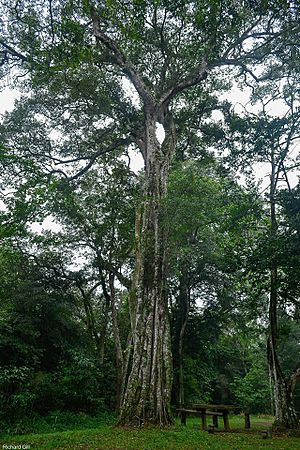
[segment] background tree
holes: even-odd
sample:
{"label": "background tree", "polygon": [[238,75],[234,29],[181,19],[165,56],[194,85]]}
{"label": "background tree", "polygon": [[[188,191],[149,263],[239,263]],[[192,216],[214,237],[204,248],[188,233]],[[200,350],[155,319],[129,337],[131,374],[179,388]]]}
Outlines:
{"label": "background tree", "polygon": [[[211,399],[213,379],[217,378],[220,365],[217,364],[219,341],[224,338],[225,330],[235,330],[234,320],[241,324],[246,316],[245,327],[258,316],[257,312],[253,309],[246,314],[242,302],[245,297],[251,295],[247,288],[245,261],[257,236],[256,228],[259,223],[262,212],[259,200],[254,191],[246,193],[224,173],[217,163],[212,160],[205,163],[192,161],[179,165],[171,174],[167,205],[170,240],[170,278],[172,310],[174,368],[175,374],[174,385],[175,401],[180,404],[184,403],[184,385],[188,390],[188,402]],[[202,390],[192,393],[191,368],[183,367],[187,364],[192,364],[195,360],[195,369],[204,373],[198,373],[198,382]],[[243,312],[243,319],[235,317],[236,309]]]}
{"label": "background tree", "polygon": [[[269,369],[274,389],[275,423],[280,427],[297,428],[298,422],[292,400],[292,380],[297,381],[297,367],[290,378],[285,378],[278,353],[278,344],[280,337],[278,321],[280,308],[286,309],[285,303],[286,298],[280,294],[285,275],[288,271],[286,261],[288,257],[284,244],[286,239],[285,235],[289,231],[283,225],[278,199],[283,185],[291,191],[289,171],[294,167],[295,149],[295,143],[299,138],[298,127],[299,117],[297,107],[298,101],[292,78],[282,86],[276,84],[272,86],[268,84],[260,88],[253,89],[252,101],[262,109],[257,113],[250,113],[241,118],[233,114],[228,119],[232,133],[240,135],[241,139],[236,139],[237,145],[230,156],[237,159],[246,172],[251,173],[251,164],[262,162],[269,165],[270,183],[266,189],[268,193],[265,199],[268,210],[266,214],[268,221],[265,225],[265,232],[262,240],[258,240],[256,249],[253,254],[252,264],[254,262],[253,272],[260,272],[261,289],[269,293],[269,327],[268,350]],[[282,112],[279,116],[273,115],[270,105],[276,101],[280,101]]]}

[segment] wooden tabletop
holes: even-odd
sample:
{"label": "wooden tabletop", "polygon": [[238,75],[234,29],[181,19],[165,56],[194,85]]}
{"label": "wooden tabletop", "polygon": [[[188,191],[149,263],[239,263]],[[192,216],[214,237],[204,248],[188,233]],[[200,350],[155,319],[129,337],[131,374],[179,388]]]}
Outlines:
{"label": "wooden tabletop", "polygon": [[190,409],[198,409],[213,410],[226,411],[230,411],[234,410],[239,409],[239,407],[234,405],[215,404],[214,404],[193,404],[188,406],[192,408]]}

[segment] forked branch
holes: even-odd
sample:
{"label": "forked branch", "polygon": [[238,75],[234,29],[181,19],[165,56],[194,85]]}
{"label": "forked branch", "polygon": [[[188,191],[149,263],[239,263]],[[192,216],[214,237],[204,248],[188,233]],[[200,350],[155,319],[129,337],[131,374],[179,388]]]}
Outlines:
{"label": "forked branch", "polygon": [[102,44],[110,53],[116,64],[120,67],[123,72],[130,80],[143,101],[145,105],[150,106],[154,105],[154,99],[152,95],[147,88],[142,78],[133,65],[130,61],[128,61],[125,54],[114,40],[108,36],[105,32],[101,30],[99,17],[97,11],[93,5],[91,5],[91,13],[93,28],[94,35],[96,38],[97,42]]}

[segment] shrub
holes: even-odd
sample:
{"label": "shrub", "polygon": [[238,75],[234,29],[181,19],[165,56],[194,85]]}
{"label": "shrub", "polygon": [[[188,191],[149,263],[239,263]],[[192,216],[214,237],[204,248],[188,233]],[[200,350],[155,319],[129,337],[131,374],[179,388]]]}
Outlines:
{"label": "shrub", "polygon": [[271,409],[270,392],[268,373],[263,365],[253,365],[243,378],[235,378],[231,386],[234,395],[239,405],[244,408],[249,410],[253,413],[270,413]]}
{"label": "shrub", "polygon": [[2,406],[0,413],[0,419],[8,421],[14,420],[20,416],[30,412],[32,409],[36,396],[31,387],[33,375],[32,371],[28,367],[24,366],[20,367],[10,366],[8,367],[0,367],[0,402]]}

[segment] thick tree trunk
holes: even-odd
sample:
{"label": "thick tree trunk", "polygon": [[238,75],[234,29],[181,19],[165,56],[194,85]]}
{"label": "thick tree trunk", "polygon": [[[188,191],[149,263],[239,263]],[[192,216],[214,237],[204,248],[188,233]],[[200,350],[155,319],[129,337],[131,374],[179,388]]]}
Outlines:
{"label": "thick tree trunk", "polygon": [[282,373],[281,368],[276,353],[273,346],[272,340],[270,337],[268,344],[269,367],[274,391],[274,399],[275,419],[274,426],[275,428],[294,429],[299,427],[299,423],[293,402],[292,392]]}
{"label": "thick tree trunk", "polygon": [[278,333],[277,324],[277,270],[274,266],[271,271],[271,281],[270,300],[269,311],[270,333],[268,341],[268,354],[269,370],[273,388],[273,396],[275,415],[274,428],[298,428],[299,424],[293,402],[292,394],[293,392],[291,384],[287,382],[283,374],[277,353],[277,337]]}
{"label": "thick tree trunk", "polygon": [[138,267],[135,301],[135,315],[133,327],[133,351],[131,371],[128,378],[119,420],[120,424],[140,425],[147,422],[166,426],[171,422],[170,403],[172,380],[170,337],[166,283],[166,229],[163,217],[163,208],[162,201],[166,194],[170,160],[174,146],[171,131],[161,147],[156,137],[156,117],[151,113],[146,117],[145,156],[146,167],[145,174],[144,195],[140,236],[140,254],[137,258]]}

